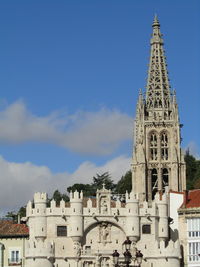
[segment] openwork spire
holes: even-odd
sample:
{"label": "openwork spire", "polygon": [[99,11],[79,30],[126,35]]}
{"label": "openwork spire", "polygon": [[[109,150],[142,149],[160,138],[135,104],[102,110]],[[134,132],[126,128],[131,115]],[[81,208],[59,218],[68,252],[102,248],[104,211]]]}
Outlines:
{"label": "openwork spire", "polygon": [[146,93],[146,105],[147,109],[168,109],[170,104],[170,88],[167,69],[163,46],[163,42],[162,35],[160,31],[160,24],[158,20],[157,15],[155,15],[154,20],[152,25],[153,29],[153,32],[151,40],[151,50],[149,67],[148,74]]}

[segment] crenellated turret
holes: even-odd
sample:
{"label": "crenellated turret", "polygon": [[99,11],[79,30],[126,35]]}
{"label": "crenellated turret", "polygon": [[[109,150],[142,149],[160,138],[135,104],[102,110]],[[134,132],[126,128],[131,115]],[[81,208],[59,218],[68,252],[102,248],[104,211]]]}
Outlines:
{"label": "crenellated turret", "polygon": [[139,248],[145,256],[146,262],[150,264],[148,265],[141,265],[144,266],[151,266],[176,267],[180,267],[180,260],[181,256],[180,245],[179,241],[174,242],[170,240],[167,245],[165,241],[144,242],[140,244]]}
{"label": "crenellated turret", "polygon": [[155,197],[155,201],[158,208],[159,221],[158,226],[158,236],[159,240],[168,240],[169,236],[169,230],[168,232],[169,227],[168,220],[168,205],[167,196],[166,194],[160,195],[158,192]]}
{"label": "crenellated turret", "polygon": [[132,191],[130,194],[126,193],[126,234],[129,239],[135,242],[140,238],[140,229],[139,210],[139,202],[136,196]]}
{"label": "crenellated turret", "polygon": [[46,238],[47,230],[47,225],[46,212],[47,194],[45,193],[39,193],[39,192],[34,194],[35,215],[36,216],[34,219],[34,234],[35,238],[42,238],[42,239]]}
{"label": "crenellated turret", "polygon": [[74,241],[80,241],[83,235],[83,215],[82,217],[83,211],[83,194],[81,190],[81,193],[80,193],[76,191],[73,193],[74,192],[70,192],[70,204],[71,208],[70,221],[69,226],[70,224],[69,231],[69,235],[73,240]]}
{"label": "crenellated turret", "polygon": [[44,241],[40,239],[41,240],[37,240],[31,239],[33,240],[28,240],[26,243],[26,266],[29,267],[53,267],[55,248],[54,243],[52,242]]}

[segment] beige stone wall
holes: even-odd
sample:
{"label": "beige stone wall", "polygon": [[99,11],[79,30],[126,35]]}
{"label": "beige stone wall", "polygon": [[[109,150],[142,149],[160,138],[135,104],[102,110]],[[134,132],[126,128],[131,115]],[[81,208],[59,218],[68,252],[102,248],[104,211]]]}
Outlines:
{"label": "beige stone wall", "polygon": [[[137,195],[132,192],[126,195],[126,205],[116,200],[115,207],[111,208],[111,192],[105,188],[101,191],[97,192],[96,207],[91,206],[91,200],[88,200],[87,206],[83,208],[80,200],[82,197],[76,194],[76,198],[72,197],[72,201],[69,208],[61,203],[62,207],[56,207],[54,201],[51,202],[51,206],[47,208],[40,204],[39,208],[36,203],[34,208],[29,204],[27,208],[28,222],[30,229],[30,240],[27,240],[26,267],[36,267],[43,263],[43,267],[53,267],[53,261],[50,259],[54,259],[54,266],[63,267],[80,267],[85,266],[89,267],[96,266],[113,266],[113,261],[112,254],[116,249],[120,254],[120,259],[123,263],[124,259],[123,254],[125,250],[123,243],[128,235],[132,243],[131,252],[134,256],[135,250],[135,246],[144,253],[145,260],[142,266],[150,266],[159,267],[161,262],[167,267],[179,267],[180,248],[178,243],[170,242],[166,247],[165,243],[168,239],[168,199],[166,194],[161,197],[158,193],[150,206],[148,202],[139,203]],[[67,235],[62,237],[57,237],[57,226],[67,226]],[[144,226],[149,226],[149,232],[144,231]],[[45,237],[42,229],[46,228]],[[80,224],[83,231],[79,231]],[[37,192],[37,201],[40,197]],[[44,228],[41,222],[45,225]]]}
{"label": "beige stone wall", "polygon": [[180,215],[179,218],[178,222],[179,224],[179,235],[180,243],[182,247],[183,256],[184,266],[185,267],[189,266],[188,265],[188,261],[187,257],[188,253],[187,248],[188,243],[187,240],[187,223],[185,215],[183,214],[184,215]]}
{"label": "beige stone wall", "polygon": [[20,257],[22,260],[22,265],[20,266],[24,267],[25,265],[25,258],[24,260],[25,254],[25,243],[26,239],[24,238],[1,238],[0,241],[0,243],[4,245],[3,256],[3,267],[7,267],[9,266],[10,252],[11,250],[15,250],[15,249],[20,251]]}
{"label": "beige stone wall", "polygon": [[188,248],[189,240],[191,243],[191,240],[195,242],[199,242],[199,238],[195,237],[192,237],[188,238],[188,230],[187,219],[198,218],[200,218],[200,209],[198,208],[191,208],[185,209],[183,208],[179,210],[179,219],[178,217],[179,225],[179,232],[180,244],[182,245],[183,249],[183,253],[184,267],[193,266],[199,266],[199,262],[188,262],[188,257],[189,253]]}

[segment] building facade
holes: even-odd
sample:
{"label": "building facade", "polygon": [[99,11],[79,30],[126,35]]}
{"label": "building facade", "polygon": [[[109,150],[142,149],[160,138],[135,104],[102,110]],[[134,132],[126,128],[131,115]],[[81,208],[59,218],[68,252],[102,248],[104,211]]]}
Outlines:
{"label": "building facade", "polygon": [[24,267],[25,265],[25,243],[29,236],[28,228],[23,224],[17,224],[7,220],[0,220],[0,267],[4,267],[15,266]]}
{"label": "building facade", "polygon": [[180,241],[183,247],[183,255],[185,266],[186,267],[195,267],[200,266],[200,189],[195,189],[197,190],[192,190],[188,192],[186,191],[185,191],[183,204],[181,206],[178,211],[179,217],[179,233]]}
{"label": "building facade", "polygon": [[30,237],[26,249],[26,267],[65,267],[100,266],[105,267],[114,266],[112,253],[117,250],[119,254],[119,265],[124,265],[124,254],[125,248],[124,241],[128,240],[131,244],[129,250],[132,255],[131,265],[136,265],[136,251],[141,251],[143,255],[142,267],[180,267],[181,252],[178,237],[172,238],[169,233],[169,190],[181,192],[185,189],[185,163],[181,149],[180,124],[175,92],[171,93],[164,53],[162,36],[158,19],[155,16],[153,24],[153,32],[151,42],[151,49],[146,96],[140,92],[137,107],[134,134],[135,142],[133,151],[132,174],[132,192],[125,195],[125,204],[119,200],[113,201],[112,192],[104,187],[96,192],[96,199],[84,200],[82,192],[71,192],[69,204],[62,201],[58,207],[53,199],[47,208],[47,193],[35,193],[33,202],[29,202],[27,206],[27,221],[30,233]]}

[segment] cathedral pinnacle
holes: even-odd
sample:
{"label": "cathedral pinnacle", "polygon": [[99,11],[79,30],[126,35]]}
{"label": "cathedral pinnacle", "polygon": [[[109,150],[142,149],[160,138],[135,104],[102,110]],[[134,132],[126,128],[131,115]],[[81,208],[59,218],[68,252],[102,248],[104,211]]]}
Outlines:
{"label": "cathedral pinnacle", "polygon": [[158,192],[160,196],[169,190],[182,191],[185,189],[185,163],[181,148],[181,140],[178,107],[175,92],[171,92],[169,81],[165,54],[160,26],[157,16],[156,14],[152,25],[153,31],[151,41],[151,48],[146,91],[146,95],[144,98],[141,89],[139,92],[139,96],[137,104],[136,117],[134,127],[134,146],[133,153],[132,176],[132,182],[133,192],[139,195],[140,201],[147,200],[150,204]]}
{"label": "cathedral pinnacle", "polygon": [[147,83],[146,98],[147,109],[158,109],[162,110],[164,109],[168,109],[170,104],[170,88],[167,69],[167,66],[164,52],[162,35],[160,31],[160,24],[156,14],[152,25],[153,29],[153,32],[151,40],[151,47],[150,62],[149,66]]}
{"label": "cathedral pinnacle", "polygon": [[157,14],[155,14],[154,19],[152,26],[153,27],[157,26],[160,27],[160,24],[158,19]]}

